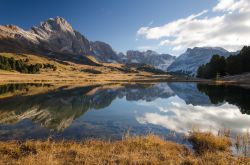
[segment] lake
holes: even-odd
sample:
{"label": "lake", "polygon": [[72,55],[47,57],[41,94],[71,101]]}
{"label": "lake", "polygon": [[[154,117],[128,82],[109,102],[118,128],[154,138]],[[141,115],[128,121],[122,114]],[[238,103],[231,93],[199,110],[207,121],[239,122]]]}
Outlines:
{"label": "lake", "polygon": [[0,86],[0,140],[8,140],[45,139],[49,138],[60,139],[70,139],[79,140],[88,138],[109,139],[121,139],[125,134],[138,135],[153,133],[174,141],[183,141],[183,135],[196,128],[203,130],[216,132],[225,129],[230,129],[232,134],[235,134],[247,131],[250,127],[250,89],[234,86],[190,83],[172,83],[145,84],[128,84],[124,85],[118,84],[97,85],[85,86],[62,86],[58,87],[50,84],[9,84]]}

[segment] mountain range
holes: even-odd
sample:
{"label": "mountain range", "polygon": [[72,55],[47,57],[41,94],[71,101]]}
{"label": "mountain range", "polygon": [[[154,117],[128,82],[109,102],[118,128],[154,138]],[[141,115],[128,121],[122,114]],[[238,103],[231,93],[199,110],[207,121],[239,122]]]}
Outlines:
{"label": "mountain range", "polygon": [[233,53],[230,52],[222,48],[216,47],[204,47],[189,49],[184,53],[176,58],[177,57],[167,54],[160,54],[151,50],[144,51],[130,50],[125,53],[118,53],[107,43],[99,41],[91,41],[79,32],[73,29],[73,28],[63,17],[57,17],[55,18],[51,18],[43,22],[38,26],[31,27],[31,29],[27,31],[20,28],[14,25],[8,25],[0,26],[0,52],[27,53],[33,53],[61,60],[66,60],[86,64],[95,65],[85,55],[90,55],[96,58],[100,62],[111,63],[134,64],[147,64],[159,69],[173,73],[195,75],[199,66],[208,62],[215,53],[226,57]]}
{"label": "mountain range", "polygon": [[222,56],[227,57],[231,55],[236,54],[236,52],[230,52],[222,48],[218,47],[196,47],[192,49],[188,48],[186,52],[182,54],[168,67],[168,71],[176,74],[180,74],[196,76],[197,71],[199,67],[200,66],[209,62],[213,55],[217,54],[218,55]]}

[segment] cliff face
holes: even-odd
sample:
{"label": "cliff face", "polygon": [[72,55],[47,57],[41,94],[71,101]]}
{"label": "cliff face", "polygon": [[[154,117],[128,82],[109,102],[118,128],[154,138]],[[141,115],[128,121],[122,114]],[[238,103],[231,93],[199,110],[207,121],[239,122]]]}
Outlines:
{"label": "cliff face", "polygon": [[41,23],[40,27],[32,27],[30,31],[26,31],[16,26],[12,25],[0,26],[0,51],[33,52],[41,53],[46,54],[61,53],[65,53],[73,55],[77,55],[86,54],[90,53],[90,44],[88,40],[82,35],[78,32],[74,30],[70,24],[64,19],[60,17],[56,17],[55,19],[50,19],[46,21]]}
{"label": "cliff face", "polygon": [[122,60],[127,63],[142,63],[150,65],[158,69],[160,69],[164,71],[167,71],[167,68],[175,61],[175,57],[171,55],[167,54],[158,54],[157,52],[150,50],[145,51],[143,52],[139,51],[135,51],[129,50],[131,51],[127,51],[126,58]]}
{"label": "cliff face", "polygon": [[92,54],[97,60],[101,62],[116,63],[119,61],[119,57],[109,44],[99,41],[94,41],[96,42],[91,42],[91,46]]}

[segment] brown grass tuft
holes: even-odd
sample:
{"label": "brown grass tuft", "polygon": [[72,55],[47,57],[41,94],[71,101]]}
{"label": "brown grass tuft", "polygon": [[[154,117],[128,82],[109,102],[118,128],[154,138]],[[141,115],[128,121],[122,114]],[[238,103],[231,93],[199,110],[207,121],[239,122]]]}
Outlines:
{"label": "brown grass tuft", "polygon": [[229,138],[225,136],[216,136],[209,132],[204,133],[200,132],[192,132],[188,138],[189,140],[192,144],[195,151],[200,154],[208,152],[217,152],[215,151],[229,152],[230,150],[231,144],[232,146],[231,142],[230,138]]}

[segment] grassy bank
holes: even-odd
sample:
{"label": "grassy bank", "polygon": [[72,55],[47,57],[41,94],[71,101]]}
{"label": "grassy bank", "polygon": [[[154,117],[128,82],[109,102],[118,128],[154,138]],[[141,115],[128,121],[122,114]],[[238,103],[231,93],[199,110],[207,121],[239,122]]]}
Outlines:
{"label": "grassy bank", "polygon": [[81,142],[69,141],[64,141],[56,142],[48,140],[49,141],[32,141],[20,142],[14,141],[4,142],[0,142],[0,164],[77,164],[198,164],[209,164],[213,165],[216,164],[220,165],[229,164],[246,164],[250,162],[249,158],[237,156],[233,156],[230,149],[231,146],[231,142],[229,138],[220,136],[215,136],[209,133],[203,133],[193,132],[188,138],[194,147],[194,152],[184,146],[176,143],[162,140],[160,137],[154,135],[150,135],[142,137],[125,137],[124,140],[112,142],[96,140],[89,140]]}

